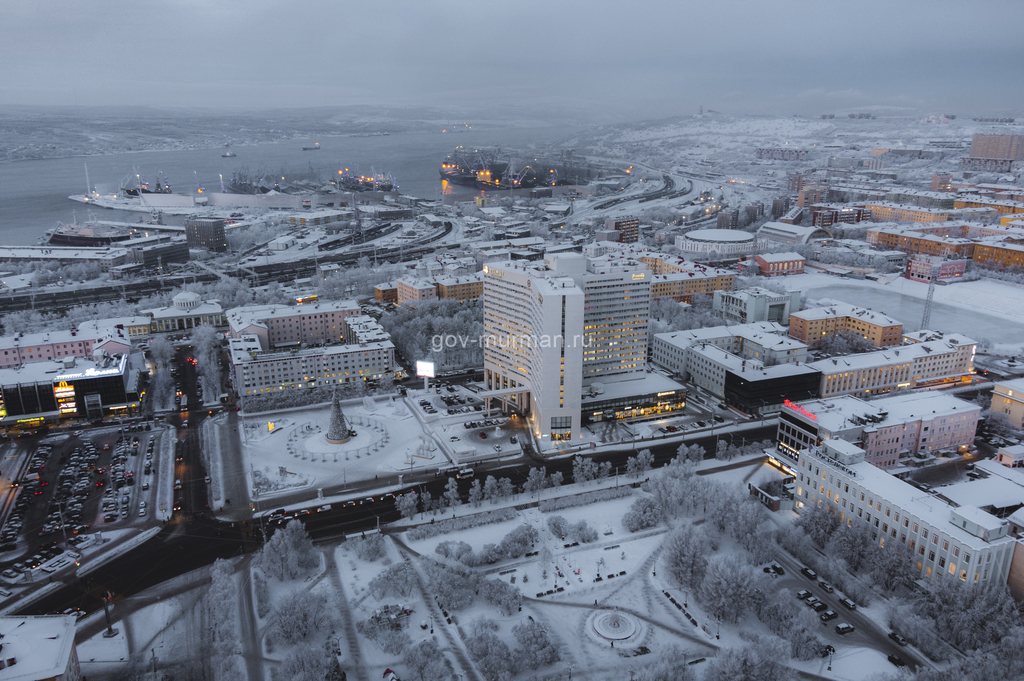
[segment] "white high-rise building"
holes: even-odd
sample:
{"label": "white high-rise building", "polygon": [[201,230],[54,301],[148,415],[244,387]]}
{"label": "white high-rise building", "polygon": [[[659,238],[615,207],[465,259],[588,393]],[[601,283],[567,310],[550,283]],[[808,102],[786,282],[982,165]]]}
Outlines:
{"label": "white high-rise building", "polygon": [[518,261],[490,262],[484,268],[485,388],[505,392],[529,418],[536,439],[571,440],[580,436],[583,386],[601,389],[601,385],[645,376],[651,277],[650,269],[632,258],[613,255],[594,259],[570,254],[546,257],[543,262]]}

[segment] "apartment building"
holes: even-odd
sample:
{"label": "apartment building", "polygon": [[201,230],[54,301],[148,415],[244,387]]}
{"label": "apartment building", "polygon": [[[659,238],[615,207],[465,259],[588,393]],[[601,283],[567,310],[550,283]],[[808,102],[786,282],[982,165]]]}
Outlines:
{"label": "apartment building", "polygon": [[787,402],[780,415],[778,430],[778,450],[784,459],[794,462],[803,448],[821,445],[828,440],[844,440],[863,448],[868,463],[885,468],[897,466],[901,458],[926,457],[933,452],[962,450],[973,444],[981,408],[947,394],[931,393],[910,393],[877,399],[870,402],[848,395],[801,402]]}
{"label": "apartment building", "polygon": [[1015,428],[1024,428],[1024,378],[998,382],[994,386],[991,401],[990,409],[995,412],[1005,414]]}
{"label": "apartment building", "polygon": [[639,218],[632,216],[621,216],[617,217],[610,217],[605,220],[605,230],[613,230],[619,233],[619,237],[618,241],[622,243],[637,243],[639,239]]}
{"label": "apartment building", "polygon": [[635,258],[652,270],[651,299],[670,298],[679,302],[692,302],[694,295],[713,295],[715,291],[733,291],[736,272],[703,265],[683,258],[654,253],[638,253]]}
{"label": "apartment building", "polygon": [[413,276],[400,277],[396,282],[397,286],[397,298],[399,303],[405,305],[414,307],[437,299],[437,289],[434,283],[426,279]]}
{"label": "apartment building", "polygon": [[1022,241],[1018,239],[1006,240],[992,239],[976,243],[974,250],[973,257],[974,262],[1002,267],[1024,268],[1024,243],[1013,243]]}
{"label": "apartment building", "polygon": [[850,526],[858,525],[869,529],[876,541],[883,546],[891,542],[911,559],[923,579],[955,579],[972,586],[1002,586],[1007,582],[1016,542],[1010,535],[1010,523],[974,506],[952,504],[937,495],[930,495],[868,463],[863,450],[844,442],[830,440],[822,444],[800,449],[796,465],[796,493],[798,507],[811,506],[828,509],[839,516],[841,522]]}
{"label": "apartment building", "polygon": [[824,337],[845,331],[857,333],[877,347],[885,347],[899,344],[902,334],[902,324],[894,319],[879,312],[846,304],[835,304],[830,306],[795,312],[790,315],[789,336],[806,344],[811,348],[816,348]]}

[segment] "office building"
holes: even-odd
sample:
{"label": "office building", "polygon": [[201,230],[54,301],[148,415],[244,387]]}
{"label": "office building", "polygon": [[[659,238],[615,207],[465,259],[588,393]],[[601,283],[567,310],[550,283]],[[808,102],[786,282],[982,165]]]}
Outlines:
{"label": "office building", "polygon": [[959,334],[940,334],[940,338],[917,342],[876,352],[852,354],[813,362],[809,365],[821,372],[821,383],[818,395],[823,398],[847,394],[865,396],[881,394],[902,389],[909,389],[931,385],[969,381],[974,372],[973,367],[976,345],[975,341]]}
{"label": "office building", "polygon": [[838,303],[826,307],[816,308],[792,313],[790,317],[789,336],[806,344],[811,348],[817,348],[823,337],[847,331],[853,332],[863,337],[877,347],[885,347],[899,344],[902,336],[902,324],[882,313],[846,304]]}
{"label": "office building", "polygon": [[792,310],[800,308],[800,291],[780,293],[757,287],[736,291],[713,291],[713,310],[729,321],[741,324],[748,324],[756,322],[775,322],[781,324],[788,322]]}
{"label": "office building", "polygon": [[1004,586],[1007,582],[1016,542],[1009,534],[1009,523],[975,506],[950,503],[938,495],[930,495],[868,463],[862,450],[846,442],[830,441],[800,449],[796,466],[796,487],[797,505],[825,508],[838,515],[841,523],[867,528],[881,545],[893,544],[912,560],[921,577],[927,579],[953,579],[972,586]]}
{"label": "office building", "polygon": [[192,248],[202,248],[214,252],[227,252],[227,245],[223,219],[217,218],[192,216],[185,220],[185,229],[188,246]]}
{"label": "office building", "polygon": [[926,392],[902,394],[867,401],[851,396],[841,396],[801,402],[790,401],[781,412],[777,435],[779,453],[791,462],[797,459],[801,450],[810,447],[819,447],[828,440],[844,440],[864,449],[868,463],[885,468],[895,467],[902,460],[924,459],[936,452],[961,452],[972,446],[977,428],[981,407],[947,394]]}
{"label": "office building", "polygon": [[362,314],[356,301],[344,300],[292,306],[278,305],[246,306],[229,310],[226,315],[230,336],[234,338],[250,335],[259,339],[263,351],[285,347],[297,347],[328,343],[337,343],[343,339],[346,331],[344,323],[347,318]]}
{"label": "office building", "polygon": [[[265,350],[259,337],[247,334],[229,340],[228,349],[232,364],[233,387],[239,396],[255,395],[290,390],[356,383],[360,381],[375,381],[395,372],[394,347],[390,340],[383,340],[336,344],[309,348],[284,350]],[[355,336],[373,331],[352,331]]]}
{"label": "office building", "polygon": [[760,275],[768,277],[803,274],[805,258],[796,252],[784,252],[782,253],[759,254],[753,257],[758,266]]}
{"label": "office building", "polygon": [[804,363],[807,357],[807,346],[787,337],[785,327],[773,322],[758,322],[745,324],[713,327],[654,334],[651,346],[651,361],[686,380],[690,373],[687,350],[694,347],[706,346],[713,347],[740,358],[764,363],[770,365]]}
{"label": "office building", "polygon": [[[515,403],[521,412],[528,413],[532,432],[540,443],[578,438],[580,434],[584,387],[592,394],[616,394],[614,409],[638,415],[656,412],[665,405],[648,404],[651,391],[645,374],[651,282],[651,270],[633,258],[614,254],[589,259],[577,254],[549,255],[541,262],[517,261],[488,263],[484,269],[485,389],[495,396]],[[682,403],[683,395],[674,392],[665,398]]]}
{"label": "office building", "polygon": [[75,641],[76,627],[76,615],[8,616],[0,617],[0,650],[0,681],[80,681],[82,677]]}
{"label": "office building", "polygon": [[1024,378],[998,382],[994,385],[990,408],[994,412],[1005,414],[1012,426],[1018,429],[1024,428]]}

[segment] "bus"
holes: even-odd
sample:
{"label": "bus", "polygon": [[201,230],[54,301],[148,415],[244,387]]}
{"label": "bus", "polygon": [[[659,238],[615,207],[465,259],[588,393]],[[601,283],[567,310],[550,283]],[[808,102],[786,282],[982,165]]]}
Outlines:
{"label": "bus", "polygon": [[181,401],[179,407],[179,412],[184,412],[188,411],[188,400],[187,396],[183,394],[181,397]]}

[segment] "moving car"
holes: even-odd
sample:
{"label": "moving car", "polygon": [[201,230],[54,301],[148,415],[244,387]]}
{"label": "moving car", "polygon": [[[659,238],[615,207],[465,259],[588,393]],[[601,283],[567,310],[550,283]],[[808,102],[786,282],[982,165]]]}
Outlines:
{"label": "moving car", "polygon": [[855,630],[853,626],[847,623],[841,623],[835,627],[837,634],[842,635],[851,633]]}
{"label": "moving car", "polygon": [[903,636],[895,632],[892,632],[887,636],[896,643],[901,646],[906,646],[908,642]]}

